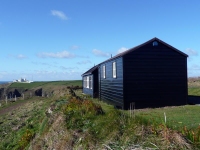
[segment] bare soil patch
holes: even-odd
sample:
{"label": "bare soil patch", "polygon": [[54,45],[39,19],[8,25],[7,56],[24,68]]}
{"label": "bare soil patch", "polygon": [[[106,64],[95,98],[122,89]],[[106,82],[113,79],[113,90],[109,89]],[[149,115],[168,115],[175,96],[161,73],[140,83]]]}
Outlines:
{"label": "bare soil patch", "polygon": [[22,106],[31,101],[35,101],[37,99],[32,99],[28,100],[20,100],[17,102],[8,102],[9,104],[7,105],[11,105],[4,108],[1,108],[0,111],[0,115],[3,115],[12,111]]}

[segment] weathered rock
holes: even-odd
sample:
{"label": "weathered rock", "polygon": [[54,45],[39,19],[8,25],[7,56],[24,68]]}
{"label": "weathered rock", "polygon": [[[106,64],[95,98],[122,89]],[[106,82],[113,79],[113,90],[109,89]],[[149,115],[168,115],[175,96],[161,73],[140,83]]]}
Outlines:
{"label": "weathered rock", "polygon": [[37,89],[35,92],[35,95],[38,96],[42,96],[42,88],[39,88],[41,89]]}
{"label": "weathered rock", "polygon": [[13,99],[16,95],[16,97],[21,97],[21,95],[17,89],[13,89],[15,90],[10,90],[7,94],[7,96],[11,98],[12,97]]}
{"label": "weathered rock", "polygon": [[0,99],[3,99],[4,97],[4,91],[5,89],[4,88],[0,88]]}

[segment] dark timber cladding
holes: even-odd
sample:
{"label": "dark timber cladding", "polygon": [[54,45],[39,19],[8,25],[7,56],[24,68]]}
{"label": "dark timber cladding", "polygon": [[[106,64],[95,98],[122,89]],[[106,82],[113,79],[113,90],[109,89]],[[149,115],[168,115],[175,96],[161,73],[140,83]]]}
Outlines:
{"label": "dark timber cladding", "polygon": [[97,98],[98,96],[99,91],[98,87],[99,89],[98,80],[98,65],[93,67],[82,75],[83,87],[83,93],[90,95],[94,98]]}
{"label": "dark timber cladding", "polygon": [[163,42],[157,39],[157,43],[156,47],[152,42],[147,43],[126,55],[124,55],[124,90],[125,108],[129,107],[130,102],[135,102],[136,108],[155,107],[171,106],[180,105],[185,105],[187,102],[187,55],[185,55],[179,51]]}
{"label": "dark timber cladding", "polygon": [[[109,102],[117,107],[125,109],[129,109],[131,103],[135,103],[135,108],[158,107],[183,105],[187,104],[187,94],[188,96],[187,87],[187,55],[180,51],[157,38],[154,38],[140,45],[130,49],[111,58],[101,63],[96,67],[92,68],[82,75],[85,80],[85,77],[92,76],[93,82],[93,87],[91,88],[86,86],[82,89],[84,93],[89,93],[92,95],[97,92],[97,97],[102,100]],[[90,83],[88,79],[86,83]]]}
{"label": "dark timber cladding", "polygon": [[[100,99],[104,100],[118,107],[123,107],[123,70],[123,60],[122,58],[119,58],[103,63],[100,65],[99,74],[99,93]],[[113,63],[116,63],[116,77],[113,77]],[[103,68],[105,65],[105,77],[103,74]]]}

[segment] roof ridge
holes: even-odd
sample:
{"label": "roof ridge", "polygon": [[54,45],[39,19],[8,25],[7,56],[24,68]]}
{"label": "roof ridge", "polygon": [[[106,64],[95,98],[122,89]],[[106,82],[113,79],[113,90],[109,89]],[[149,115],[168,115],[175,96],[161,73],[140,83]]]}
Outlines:
{"label": "roof ridge", "polygon": [[[102,62],[97,65],[96,64],[97,68],[100,64],[110,61],[119,57],[121,57],[135,50],[136,50],[141,47],[151,42],[156,41],[157,41],[168,47],[169,47],[180,54],[185,56],[188,57],[188,55],[179,50],[163,41],[160,39],[156,37],[153,38],[143,43],[129,49],[114,56]],[[84,73],[83,75],[86,74],[88,74],[92,72],[95,66],[93,67]]]}
{"label": "roof ridge", "polygon": [[92,73],[99,65],[99,64],[92,67],[84,73],[83,72],[82,76],[85,75]]}
{"label": "roof ridge", "polygon": [[160,39],[156,37],[153,38],[143,43],[129,49],[125,51],[114,56],[113,57],[106,60],[100,63],[101,64],[105,62],[109,61],[118,57],[120,57],[126,55],[126,54],[131,52],[132,51],[137,49],[143,46],[144,45],[145,45],[156,40],[157,41],[171,48],[177,52],[187,57],[188,57],[188,55],[184,53],[172,46],[168,44]]}

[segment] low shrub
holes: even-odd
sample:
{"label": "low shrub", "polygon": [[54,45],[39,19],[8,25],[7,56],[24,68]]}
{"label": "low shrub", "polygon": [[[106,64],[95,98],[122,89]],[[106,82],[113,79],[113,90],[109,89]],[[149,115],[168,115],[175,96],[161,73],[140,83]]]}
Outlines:
{"label": "low shrub", "polygon": [[63,111],[66,116],[67,126],[69,128],[75,128],[79,129],[83,127],[85,125],[89,125],[87,124],[92,121],[89,120],[91,120],[97,115],[103,114],[103,111],[100,105],[93,102],[94,101],[89,100],[85,100],[81,101],[82,100],[76,100],[78,99],[74,98],[70,100],[69,101],[66,105],[63,106]]}
{"label": "low shrub", "polygon": [[29,143],[33,138],[34,136],[34,132],[31,130],[29,129],[28,128],[22,136],[20,140],[19,139],[19,143],[20,149],[24,149]]}

